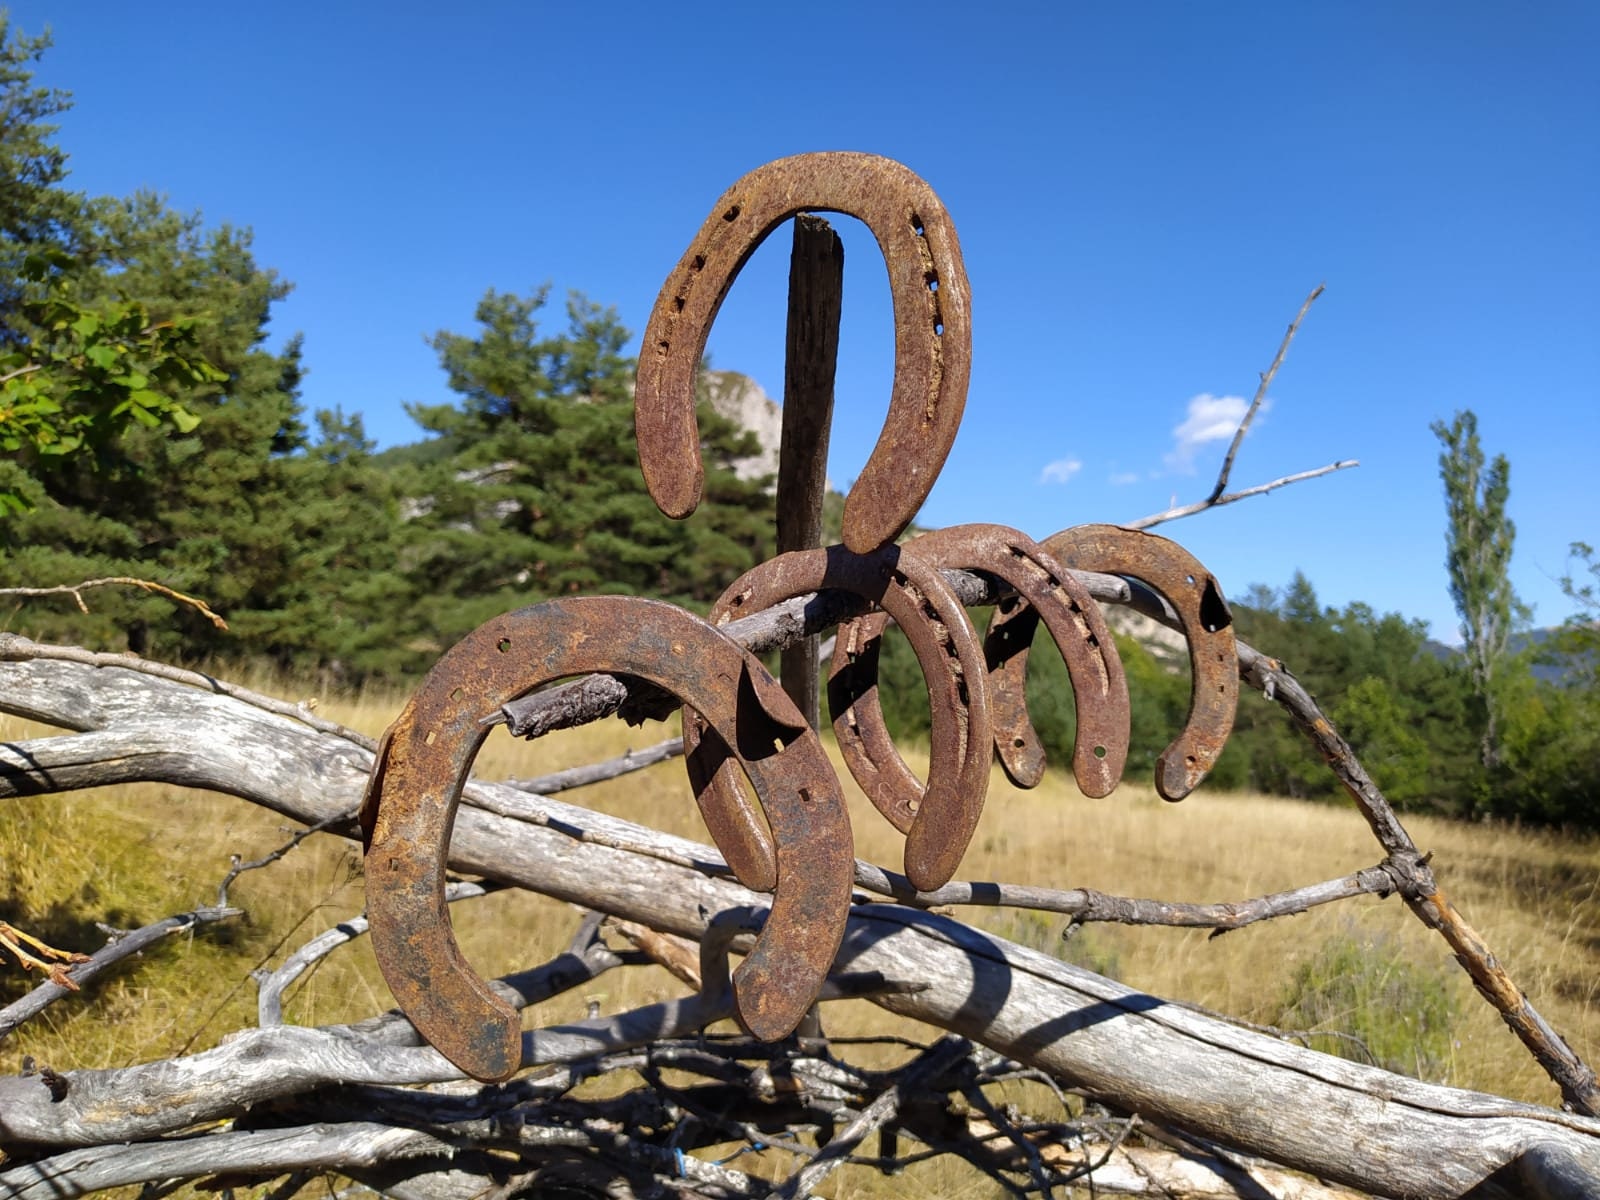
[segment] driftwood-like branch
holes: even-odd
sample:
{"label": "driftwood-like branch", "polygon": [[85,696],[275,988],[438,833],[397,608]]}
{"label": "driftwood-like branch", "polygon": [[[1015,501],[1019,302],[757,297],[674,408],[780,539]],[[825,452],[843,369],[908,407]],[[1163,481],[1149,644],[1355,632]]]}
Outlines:
{"label": "driftwood-like branch", "polygon": [[[1411,911],[1444,937],[1482,996],[1493,1005],[1561,1089],[1564,1102],[1581,1113],[1600,1114],[1600,1085],[1592,1072],[1536,1010],[1483,940],[1438,888],[1434,876],[1387,801],[1328,718],[1282,664],[1239,641],[1240,677],[1281,706],[1317,747],[1353,798],[1387,855],[1386,868]],[[191,739],[168,727],[165,741],[143,733],[88,733],[38,744],[42,769],[8,769],[0,750],[0,790],[8,778],[29,794],[111,782],[153,779],[183,782],[162,772],[180,769],[171,756],[186,756]],[[723,627],[733,637],[757,651],[776,649],[805,635],[818,619],[836,620],[861,606],[859,599],[836,591],[793,600]],[[1182,623],[1161,596],[1140,584],[1117,576],[1079,573],[1079,578],[1098,601],[1126,604],[1179,631]],[[253,769],[269,787],[274,782],[298,792],[306,788],[305,780],[285,779],[268,764],[241,760],[233,774],[221,773],[195,785],[236,794]],[[537,821],[538,803],[526,793],[503,787],[478,790],[479,803],[502,815]],[[25,696],[0,698],[0,707],[51,724],[88,730],[88,701],[82,714],[55,706],[33,709]],[[630,680],[597,675],[508,704],[500,714],[519,708],[518,721],[541,722],[547,698],[603,680],[628,692]],[[1001,590],[983,577],[965,572],[944,572],[964,605],[994,603]],[[346,738],[339,738],[332,753],[363,777],[371,762]],[[23,657],[37,645],[14,635],[0,635],[0,657],[28,667]],[[637,840],[624,833],[616,848],[647,854],[660,853],[651,839]],[[62,648],[41,647],[40,660],[74,661]],[[698,858],[683,864],[726,870],[718,855]],[[579,723],[580,708],[561,707],[561,722]],[[607,714],[602,710],[581,717],[589,721]],[[264,720],[270,712],[252,702]],[[91,655],[98,662],[118,657]],[[619,836],[596,832],[591,837]]]}
{"label": "driftwood-like branch", "polygon": [[201,1138],[155,1141],[115,1147],[96,1146],[65,1152],[44,1161],[0,1170],[0,1183],[11,1200],[57,1200],[109,1188],[158,1180],[234,1174],[268,1178],[298,1170],[348,1171],[408,1158],[446,1158],[456,1149],[451,1141],[421,1131],[371,1121],[280,1130],[254,1130],[214,1133]]}
{"label": "driftwood-like branch", "polygon": [[[131,653],[118,654],[93,651],[80,647],[39,643],[16,634],[0,633],[0,662],[44,660],[71,662],[98,667],[115,667],[226,695],[267,712],[289,718],[320,732],[334,735],[370,751],[376,751],[377,740],[335,722],[315,716],[310,703],[294,704],[203,673],[140,657]],[[64,728],[75,729],[95,727],[73,722],[45,720]]]}
{"label": "driftwood-like branch", "polygon": [[4,1039],[51,1004],[73,993],[117,964],[141,953],[156,943],[174,934],[190,932],[200,925],[241,916],[244,910],[219,906],[199,909],[169,917],[116,937],[94,954],[65,972],[70,985],[65,986],[53,981],[44,982],[16,1001],[0,1010],[0,1039]]}
{"label": "driftwood-like branch", "polygon": [[[1138,992],[950,920],[901,905],[865,904],[854,907],[836,970],[889,988],[874,1003],[982,1043],[1120,1108],[1331,1180],[1418,1197],[1457,1197],[1482,1184],[1485,1196],[1524,1194],[1497,1181],[1513,1170],[1600,1180],[1600,1122],[1492,1097],[1428,1085],[1282,1043]],[[210,691],[175,686],[144,674],[59,661],[0,664],[0,708],[81,730],[65,760],[37,765],[11,756],[0,769],[0,795],[144,777],[242,795],[305,824],[347,812],[361,794],[372,757],[351,743]],[[344,1034],[282,1027],[245,1032],[223,1046],[179,1060],[109,1071],[62,1072],[59,1097],[38,1078],[0,1080],[0,1144],[62,1147],[154,1137],[337,1082],[427,1082],[458,1077],[436,1051]],[[717,874],[725,867],[710,848],[501,785],[469,784],[449,852],[452,866],[700,941],[715,914],[763,901]],[[703,1027],[711,1011],[699,996],[604,1020],[525,1034],[526,1062],[569,1061]],[[134,1113],[117,1099],[131,1093],[145,1100]],[[1292,679],[1275,687],[1281,703]]]}
{"label": "driftwood-like branch", "polygon": [[1267,919],[1306,912],[1314,907],[1359,895],[1387,896],[1399,889],[1398,878],[1384,863],[1347,876],[1247,900],[1209,904],[1198,904],[1115,896],[1090,889],[1054,889],[1006,883],[955,881],[931,892],[918,892],[904,876],[858,860],[855,881],[859,888],[923,908],[959,906],[1007,907],[1064,914],[1075,924],[1106,923],[1212,929],[1214,936]]}

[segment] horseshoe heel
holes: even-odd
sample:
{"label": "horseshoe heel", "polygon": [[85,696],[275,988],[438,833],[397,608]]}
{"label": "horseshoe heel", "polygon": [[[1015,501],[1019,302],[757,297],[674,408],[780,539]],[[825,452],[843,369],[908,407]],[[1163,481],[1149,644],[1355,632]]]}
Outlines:
{"label": "horseshoe heel", "polygon": [[[992,734],[980,647],[958,601],[935,569],[891,546],[866,556],[836,547],[784,554],[748,572],[722,595],[711,616],[718,623],[759,611],[792,597],[826,589],[841,589],[870,599],[898,622],[914,648],[931,696],[930,782],[925,790],[890,747],[880,758],[846,754],[858,783],[878,810],[907,836],[905,871],[918,890],[933,890],[951,878],[979,820],[986,791]],[[740,788],[732,766],[705,759],[695,782],[704,819],[740,880],[753,887],[770,877],[772,842]],[[876,687],[876,640],[865,671],[867,654],[836,648],[828,687],[835,732],[842,747],[856,737],[853,712],[863,693]],[[695,745],[694,721],[685,718],[685,749]]]}
{"label": "horseshoe heel", "polygon": [[[1122,665],[1100,610],[1084,588],[1042,547],[1016,530],[993,524],[969,524],[928,532],[902,546],[903,551],[941,568],[976,570],[996,576],[1019,593],[1011,608],[1018,613],[1025,604],[1028,618],[998,622],[984,642],[996,750],[1009,777],[1021,787],[1036,786],[1043,771],[1043,750],[1028,718],[1025,699],[1025,650],[1041,617],[1066,662],[1076,701],[1077,717],[1073,767],[1080,789],[1093,798],[1108,795],[1120,782],[1128,751],[1130,706]],[[862,727],[882,726],[883,720],[875,695],[864,697],[856,718]],[[860,745],[870,754],[889,739],[875,730]]]}
{"label": "horseshoe heel", "polygon": [[716,313],[743,264],[765,237],[783,221],[806,210],[841,212],[861,219],[873,232],[888,266],[895,322],[896,361],[891,400],[884,430],[845,501],[842,539],[851,550],[864,554],[890,543],[916,515],[952,447],[964,406],[970,369],[970,294],[956,233],[942,202],[920,177],[892,160],[862,153],[828,152],[782,158],[748,173],[724,193],[663,287],[643,335],[636,387],[636,430],[641,465],[649,492],[662,511],[677,519],[693,513],[702,495],[704,478],[694,400],[694,381]]}
{"label": "horseshoe heel", "polygon": [[1118,574],[1141,580],[1159,592],[1178,614],[1188,643],[1191,668],[1191,702],[1185,728],[1158,757],[1155,781],[1158,794],[1170,801],[1181,800],[1194,790],[1214,766],[1233,727],[1239,688],[1238,660],[1231,613],[1214,576],[1180,545],[1156,535],[1104,523],[1069,528],[1044,540],[1043,546],[1069,569]]}
{"label": "horseshoe heel", "polygon": [[515,1073],[521,1062],[520,1018],[494,994],[461,955],[444,903],[444,874],[450,837],[467,771],[486,734],[480,716],[550,680],[582,672],[613,670],[643,677],[679,695],[710,723],[749,775],[774,834],[776,887],[766,925],[733,978],[740,1021],[756,1036],[770,1041],[791,1032],[814,1002],[842,938],[854,871],[848,817],[836,778],[819,741],[757,660],[699,618],[663,602],[631,597],[560,598],[495,618],[471,633],[439,660],[382,741],[362,810],[371,933],[380,967],[401,1007],[425,1038],[461,1069],[480,1079],[499,1082]]}

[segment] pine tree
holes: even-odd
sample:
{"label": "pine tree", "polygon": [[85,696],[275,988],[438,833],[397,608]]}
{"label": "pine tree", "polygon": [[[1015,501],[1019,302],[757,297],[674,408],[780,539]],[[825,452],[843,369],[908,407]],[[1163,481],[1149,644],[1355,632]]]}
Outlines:
{"label": "pine tree", "polygon": [[638,464],[631,395],[634,360],[622,353],[629,336],[614,312],[575,294],[568,299],[566,332],[547,337],[538,324],[548,293],[541,289],[526,297],[490,291],[478,305],[475,336],[440,331],[432,340],[461,404],[413,408],[412,416],[435,436],[408,486],[416,511],[406,530],[406,559],[423,631],[445,644],[493,613],[551,595],[598,592],[642,594],[705,606],[771,544],[771,502],[761,481],[739,481],[728,467],[734,458],[753,452],[748,438],[701,405],[701,430],[707,470],[705,502],[692,519],[677,523],[660,514],[645,491]]}

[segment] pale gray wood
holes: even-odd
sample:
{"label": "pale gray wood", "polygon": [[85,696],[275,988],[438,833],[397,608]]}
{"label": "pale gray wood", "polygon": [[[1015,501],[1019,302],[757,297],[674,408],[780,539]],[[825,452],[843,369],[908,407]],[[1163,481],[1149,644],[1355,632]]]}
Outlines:
{"label": "pale gray wood", "polygon": [[[887,903],[854,907],[838,967],[920,990],[877,997],[882,1007],[970,1037],[1016,1059],[1052,1071],[1107,1103],[1349,1186],[1414,1197],[1514,1196],[1549,1182],[1551,1195],[1588,1195],[1600,1186],[1600,1121],[1416,1081],[1286,1044],[1120,985],[937,915]],[[351,743],[235,700],[115,668],[33,661],[0,663],[0,708],[86,732],[65,738],[57,762],[40,763],[44,740],[0,763],[0,789],[15,794],[141,778],[214,788],[310,823],[355,809],[371,755]],[[375,1045],[347,1033],[281,1028],[247,1032],[206,1054],[115,1071],[65,1071],[68,1095],[56,1101],[39,1078],[0,1079],[0,1142],[65,1145],[153,1135],[234,1113],[263,1087],[278,1096],[331,1081],[443,1080],[457,1073],[431,1049]],[[726,878],[708,877],[722,862],[708,847],[500,785],[469,786],[451,846],[451,865],[696,939],[716,912],[762,901]],[[524,1049],[538,1062],[695,1027],[691,1001],[605,1022],[528,1034]],[[138,1113],[128,1112],[129,1095],[142,1097]]]}

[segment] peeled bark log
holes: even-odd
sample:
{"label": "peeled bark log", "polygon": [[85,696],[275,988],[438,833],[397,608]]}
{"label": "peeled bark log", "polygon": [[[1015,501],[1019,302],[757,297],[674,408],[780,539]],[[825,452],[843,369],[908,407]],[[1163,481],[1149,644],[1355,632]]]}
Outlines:
{"label": "peeled bark log", "polygon": [[[1057,1076],[1113,1106],[1327,1179],[1382,1194],[1412,1198],[1600,1194],[1600,1121],[1476,1093],[1430,1085],[1277,1041],[1126,987],[935,914],[891,903],[854,908],[837,970],[873,973],[902,990],[874,998],[885,1009],[954,1031]],[[0,663],[0,708],[80,733],[0,746],[0,797],[41,793],[151,779],[231,793],[308,824],[355,812],[372,756],[357,744],[230,698],[115,668],[33,660]],[[150,1136],[237,1113],[252,1085],[305,1090],[326,1079],[444,1079],[456,1074],[433,1050],[374,1046],[347,1032],[275,1029],[245,1032],[215,1050],[164,1063],[107,1071],[66,1071],[62,1096],[36,1078],[0,1079],[0,1144],[63,1147]],[[451,846],[450,865],[698,940],[718,911],[764,901],[726,878],[721,856],[708,847],[502,785],[475,783],[467,789]],[[592,1053],[579,1036],[564,1053]]]}

